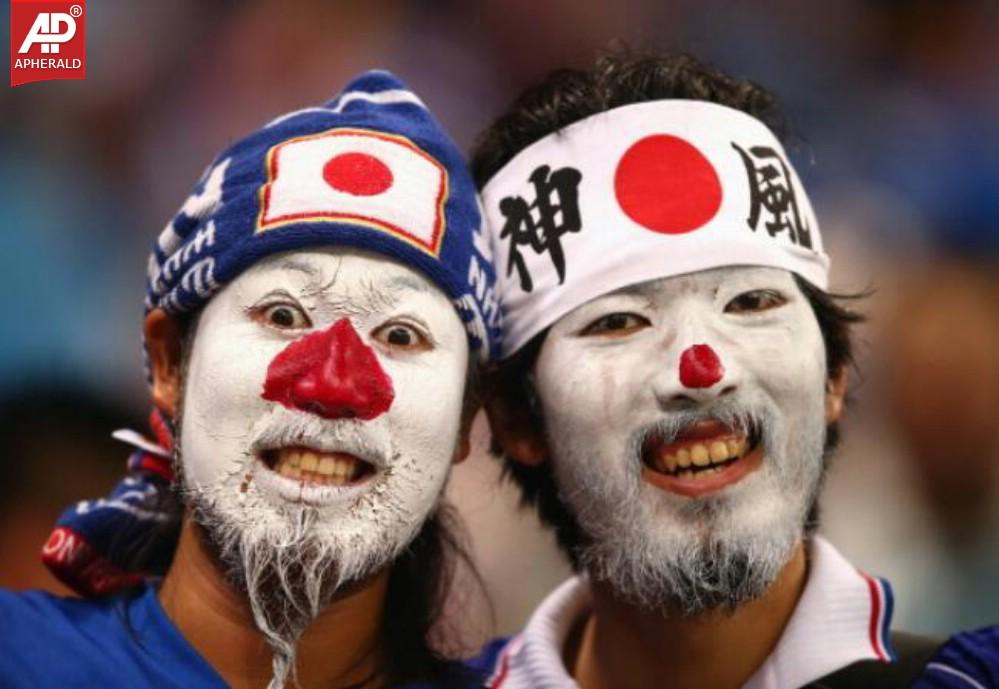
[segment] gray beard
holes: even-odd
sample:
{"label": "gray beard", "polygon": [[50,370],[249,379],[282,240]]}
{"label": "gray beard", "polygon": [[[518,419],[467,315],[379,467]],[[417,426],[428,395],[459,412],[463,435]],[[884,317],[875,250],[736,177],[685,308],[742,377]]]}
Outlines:
{"label": "gray beard", "polygon": [[[387,521],[382,535],[368,542],[358,541],[353,533],[344,536],[331,527],[319,508],[304,504],[267,505],[267,518],[254,518],[249,511],[253,502],[259,507],[264,503],[251,492],[243,494],[247,501],[234,499],[238,486],[220,484],[207,490],[194,485],[185,477],[180,442],[176,442],[174,454],[174,468],[184,503],[194,522],[200,526],[210,551],[217,560],[228,583],[246,596],[256,624],[272,651],[272,678],[267,689],[280,689],[296,679],[297,644],[303,632],[346,587],[365,580],[386,568],[411,541],[424,521],[411,521],[404,526],[413,530],[412,536],[400,526],[402,508],[376,491],[370,499],[380,499],[385,514],[394,519]],[[182,438],[183,410],[181,405],[176,424],[176,438]],[[281,423],[278,430],[288,432],[295,424]],[[382,492],[388,492],[390,487],[382,486]]]}
{"label": "gray beard", "polygon": [[[635,435],[627,452],[629,458],[615,470],[601,469],[600,459],[562,442],[562,453],[556,452],[554,468],[561,501],[575,517],[584,535],[578,561],[595,581],[606,582],[618,598],[637,607],[667,615],[693,616],[713,611],[732,612],[767,592],[803,538],[806,520],[816,500],[825,465],[823,457],[825,430],[823,414],[812,415],[819,423],[808,423],[791,434],[783,427],[784,421],[767,405],[738,405],[722,400],[709,409],[672,414],[667,421]],[[721,496],[692,500],[669,494],[641,479],[641,444],[647,434],[655,430],[668,440],[691,422],[712,417],[736,428],[751,425],[759,431],[766,459],[763,466]],[[787,448],[777,448],[776,438],[790,438]],[[560,448],[559,440],[549,437],[549,447]]]}
{"label": "gray beard", "polygon": [[583,550],[582,562],[595,580],[608,582],[617,597],[629,604],[667,616],[691,617],[717,611],[729,614],[746,604],[763,596],[777,578],[799,539],[742,544],[729,542],[723,539],[713,539],[688,545],[672,559],[659,561],[652,570],[633,558],[623,562],[618,554],[591,545]]}
{"label": "gray beard", "polygon": [[289,515],[288,528],[279,540],[268,533],[257,533],[229,519],[194,490],[185,495],[193,519],[203,530],[211,550],[217,557],[228,582],[246,595],[257,627],[264,635],[273,653],[273,674],[269,689],[284,687],[289,677],[295,678],[297,642],[302,634],[347,582],[340,576],[343,553],[329,540],[315,537],[318,511],[308,506],[295,506],[294,513]]}

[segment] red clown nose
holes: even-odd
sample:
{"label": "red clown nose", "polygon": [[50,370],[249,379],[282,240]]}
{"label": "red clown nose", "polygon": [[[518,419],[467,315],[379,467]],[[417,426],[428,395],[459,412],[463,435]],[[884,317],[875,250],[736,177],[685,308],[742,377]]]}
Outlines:
{"label": "red clown nose", "polygon": [[307,335],[291,343],[273,359],[269,366],[262,397],[267,400],[277,402],[289,408],[313,413],[327,419],[354,418],[371,420],[388,410],[394,398],[391,380],[379,365],[376,355],[360,338],[348,319],[340,319],[326,330]]}
{"label": "red clown nose", "polygon": [[717,355],[708,344],[698,344],[685,349],[680,358],[679,374],[681,383],[687,388],[707,388],[720,381],[724,373],[724,368]]}

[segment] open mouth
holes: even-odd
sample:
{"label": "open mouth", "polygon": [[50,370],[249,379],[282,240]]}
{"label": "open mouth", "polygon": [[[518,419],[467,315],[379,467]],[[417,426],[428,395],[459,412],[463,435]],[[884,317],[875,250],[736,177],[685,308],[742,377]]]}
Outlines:
{"label": "open mouth", "polygon": [[270,470],[283,477],[299,482],[304,485],[325,486],[346,486],[360,484],[376,472],[373,466],[353,455],[340,452],[327,452],[305,447],[289,447],[264,450],[260,456],[263,463]]}
{"label": "open mouth", "polygon": [[698,421],[687,427],[671,442],[667,443],[660,436],[653,434],[646,438],[641,448],[644,478],[658,487],[691,497],[695,497],[719,490],[738,481],[763,463],[759,430],[751,426],[748,431],[737,429],[715,420]]}

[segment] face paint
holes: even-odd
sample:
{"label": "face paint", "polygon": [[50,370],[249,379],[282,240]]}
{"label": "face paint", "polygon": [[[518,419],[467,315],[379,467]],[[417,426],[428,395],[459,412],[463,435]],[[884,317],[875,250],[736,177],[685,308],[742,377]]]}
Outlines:
{"label": "face paint", "polygon": [[290,408],[314,413],[327,419],[346,418],[372,419],[388,410],[394,397],[391,381],[381,368],[372,349],[362,342],[348,319],[341,319],[327,330],[307,335],[289,345],[269,365],[262,397]]}
{"label": "face paint", "polygon": [[565,315],[549,331],[534,369],[535,387],[541,404],[559,492],[586,535],[582,559],[592,576],[609,581],[621,595],[647,607],[692,613],[717,606],[734,606],[761,594],[779,572],[802,535],[803,524],[821,478],[824,437],[825,351],[815,315],[789,272],[774,268],[730,267],[653,281],[602,296]]}
{"label": "face paint", "polygon": [[712,348],[705,344],[696,344],[683,351],[680,358],[679,373],[680,381],[684,386],[692,388],[708,388],[718,382],[724,374],[724,367]]}
{"label": "face paint", "polygon": [[248,590],[258,624],[275,645],[300,631],[344,582],[358,580],[385,567],[411,541],[438,500],[456,450],[469,351],[464,328],[450,300],[423,275],[390,259],[343,249],[316,249],[270,256],[241,274],[206,305],[198,320],[187,368],[179,437],[184,486],[196,519],[205,527],[239,585]]}

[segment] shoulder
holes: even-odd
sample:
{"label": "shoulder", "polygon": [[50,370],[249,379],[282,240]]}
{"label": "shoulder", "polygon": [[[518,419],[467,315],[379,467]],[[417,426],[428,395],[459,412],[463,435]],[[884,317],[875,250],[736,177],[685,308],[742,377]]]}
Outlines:
{"label": "shoulder", "polygon": [[68,671],[75,672],[89,659],[102,657],[102,644],[108,641],[107,630],[114,625],[117,600],[110,598],[90,600],[56,596],[42,591],[18,593],[0,589],[0,686],[53,686],[60,681],[60,672]]}
{"label": "shoulder", "polygon": [[24,644],[31,640],[54,638],[78,632],[88,626],[106,624],[108,619],[114,615],[119,596],[99,599],[84,599],[58,596],[42,591],[14,592],[0,588],[0,629],[0,644],[6,647],[12,644]]}
{"label": "shoulder", "polygon": [[950,637],[931,659],[919,681],[913,685],[913,689],[999,689],[999,625],[972,631],[961,632]]}
{"label": "shoulder", "polygon": [[114,595],[91,599],[62,597],[39,591],[20,593],[0,590],[0,687],[51,687],[68,688],[101,686],[105,688],[146,686],[169,687],[215,687],[224,685],[214,672],[187,643],[162,612],[153,587],[145,585]]}

